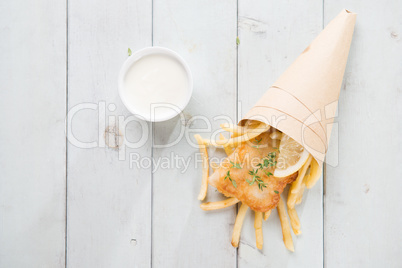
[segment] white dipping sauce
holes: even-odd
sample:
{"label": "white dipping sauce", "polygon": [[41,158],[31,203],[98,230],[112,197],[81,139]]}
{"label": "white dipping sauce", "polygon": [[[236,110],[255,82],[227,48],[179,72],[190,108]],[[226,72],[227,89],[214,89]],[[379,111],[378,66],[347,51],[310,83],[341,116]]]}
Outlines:
{"label": "white dipping sauce", "polygon": [[[151,104],[165,104],[177,106],[183,108],[188,98],[189,83],[186,71],[181,63],[169,55],[161,54],[154,54],[144,56],[134,63],[127,72],[124,78],[124,88],[123,93],[129,105],[140,114],[150,118],[151,116]],[[170,108],[157,108],[153,110],[157,118],[162,113],[172,113],[175,111]]]}

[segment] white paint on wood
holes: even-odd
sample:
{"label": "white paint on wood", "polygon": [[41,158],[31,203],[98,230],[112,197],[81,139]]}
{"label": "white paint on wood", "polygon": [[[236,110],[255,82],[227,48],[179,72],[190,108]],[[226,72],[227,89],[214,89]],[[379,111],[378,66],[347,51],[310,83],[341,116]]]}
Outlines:
{"label": "white paint on wood", "polygon": [[[91,149],[76,148],[73,144],[68,143],[68,199],[67,266],[72,267],[149,267],[151,259],[151,168],[139,169],[135,166],[130,169],[129,153],[137,153],[144,157],[151,157],[151,139],[139,149],[126,149],[126,161],[119,160],[119,150],[107,147],[99,147]],[[68,95],[69,109],[82,102],[97,103],[105,100],[106,116],[128,116],[129,112],[125,109],[118,96],[117,83],[118,72],[127,55],[128,48],[134,51],[151,45],[152,31],[152,1],[80,1],[70,0],[69,5],[69,67],[68,74],[69,82]],[[111,119],[101,125],[100,133],[98,133],[98,110],[79,111],[72,121],[73,136],[83,141],[96,141],[103,145],[103,132],[108,125],[115,126]],[[128,125],[125,133],[120,124],[119,129],[125,137],[132,141],[138,140],[142,134],[138,123],[133,122]],[[116,109],[113,113],[108,110],[108,105],[112,103],[116,104]]]}
{"label": "white paint on wood", "polygon": [[[402,221],[400,205],[402,198],[400,192],[402,185],[402,171],[400,167],[402,160],[402,74],[402,1],[388,1],[382,4],[372,1],[325,1],[324,19],[326,24],[341,11],[342,7],[357,13],[357,21],[344,81],[341,91],[338,110],[339,136],[339,155],[335,155],[337,150],[330,149],[331,158],[339,158],[339,165],[335,167],[327,165],[326,174],[325,218],[325,267],[400,267],[402,262],[400,247],[402,243]],[[336,146],[336,141],[331,139],[331,147]]]}
{"label": "white paint on wood", "polygon": [[[200,120],[194,120],[198,116],[206,116],[212,123],[212,127],[215,131],[224,120],[212,121],[212,117],[224,115],[235,120],[236,86],[236,2],[232,0],[218,1],[163,1],[155,0],[154,5],[154,45],[168,47],[178,52],[188,63],[194,75],[194,90],[192,99],[184,112],[186,129],[190,129],[207,127],[206,123]],[[199,208],[200,202],[197,198],[201,183],[201,165],[195,168],[192,160],[190,168],[183,173],[178,168],[158,169],[153,176],[153,267],[236,267],[236,251],[231,245],[231,237],[235,216],[235,206],[221,211],[204,211]],[[155,144],[159,145],[174,141],[178,136],[183,123],[177,117],[169,121],[155,124]],[[174,146],[167,148],[154,148],[154,159],[170,156],[172,152],[186,159],[195,157],[198,148],[190,145],[184,137]],[[210,201],[224,198],[215,188],[210,187],[206,200]],[[211,130],[200,134],[206,138],[211,134]],[[189,136],[194,143],[194,130]],[[194,122],[189,121],[193,117]]]}
{"label": "white paint on wood", "polygon": [[[241,102],[241,116],[245,114],[257,101],[280,75],[309,44],[322,29],[322,1],[303,2],[297,1],[286,2],[280,1],[258,1],[251,4],[247,1],[239,1],[239,37],[240,41],[238,61],[239,102]],[[320,180],[313,189],[307,192],[302,204],[296,207],[301,223],[302,234],[298,236],[293,235],[293,240],[295,247],[294,253],[287,250],[283,243],[280,222],[276,210],[272,212],[268,221],[263,223],[264,246],[262,252],[256,248],[254,224],[254,212],[248,212],[242,231],[238,257],[238,267],[322,267],[323,261],[323,226],[322,203],[322,180]]]}
{"label": "white paint on wood", "polygon": [[[0,4],[0,78],[3,89],[0,94],[1,119],[4,129],[0,133],[0,215],[0,267],[65,267],[65,223],[66,164],[68,178],[67,267],[148,267],[152,264],[156,267],[236,267],[236,261],[239,267],[321,267],[324,261],[326,267],[354,266],[375,267],[399,267],[401,262],[398,246],[402,244],[401,219],[399,209],[402,171],[397,167],[401,161],[402,141],[402,98],[401,1],[393,0],[383,4],[354,1],[324,1],[324,19],[325,25],[345,7],[358,13],[356,29],[339,104],[338,133],[333,133],[328,158],[331,164],[326,167],[325,232],[323,242],[322,180],[308,193],[298,208],[303,234],[299,237],[294,236],[295,253],[288,252],[283,245],[279,220],[275,210],[263,225],[264,251],[256,250],[252,211],[247,213],[237,257],[230,243],[235,215],[234,207],[215,212],[201,211],[197,198],[201,177],[201,169],[192,167],[183,174],[176,168],[157,170],[154,175],[153,212],[151,216],[151,169],[130,168],[129,154],[134,152],[146,157],[151,157],[151,139],[140,149],[127,149],[125,161],[118,160],[120,150],[104,147],[103,133],[98,133],[98,110],[79,111],[72,122],[73,133],[79,140],[100,142],[101,148],[81,149],[69,143],[67,164],[64,131],[66,92],[66,2],[41,0],[34,2],[10,1]],[[152,18],[155,44],[172,48],[184,57],[193,71],[195,88],[193,98],[184,112],[186,122],[196,115],[206,115],[209,119],[222,113],[234,119],[236,112],[236,33],[237,1],[154,1],[154,11],[151,0],[85,1],[69,0],[68,4],[69,40],[68,102],[70,109],[81,102],[115,104],[117,108],[113,113],[106,109],[106,115],[129,115],[117,95],[117,75],[130,47],[133,51],[152,44]],[[323,1],[253,2],[239,0],[238,27],[240,42],[238,58],[238,97],[241,117],[322,29]],[[155,144],[164,144],[177,138],[181,121],[177,119],[155,125]],[[198,151],[183,139],[177,145],[166,149],[154,148],[154,160],[172,153],[193,158]],[[131,122],[123,134],[133,141],[139,138],[141,131],[139,123]],[[209,188],[208,201],[223,198],[214,188]],[[186,128],[205,126],[203,122],[195,121]],[[100,123],[101,131],[113,123]],[[214,131],[218,127],[220,120],[212,123]],[[114,144],[119,139],[109,139],[108,144]],[[151,246],[151,227],[153,223],[153,237]]]}
{"label": "white paint on wood", "polygon": [[0,120],[2,127],[0,134],[0,216],[0,267],[64,267],[65,243],[65,145],[64,127],[66,80],[66,1],[53,1],[41,0],[36,2],[22,1],[5,1],[0,4],[0,79],[1,83],[0,100]]}

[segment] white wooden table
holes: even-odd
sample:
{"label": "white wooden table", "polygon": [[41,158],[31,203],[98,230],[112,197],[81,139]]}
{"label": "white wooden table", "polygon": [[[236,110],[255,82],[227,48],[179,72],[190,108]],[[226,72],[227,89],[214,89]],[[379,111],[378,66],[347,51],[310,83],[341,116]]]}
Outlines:
{"label": "white wooden table", "polygon": [[[402,168],[402,2],[398,0],[380,1],[312,1],[222,0],[218,1],[172,0],[83,0],[48,0],[28,1],[17,0],[0,2],[0,102],[2,130],[0,136],[0,267],[318,267],[402,267],[402,223],[401,204]],[[197,151],[183,138],[175,145],[168,148],[159,148],[179,137],[180,124],[186,124],[187,131],[205,125],[195,116],[204,115],[211,119],[219,115],[227,116],[235,121],[241,118],[263,93],[322,29],[343,7],[358,13],[356,28],[339,103],[339,108],[323,179],[308,194],[299,209],[303,235],[294,238],[296,253],[289,253],[283,245],[279,222],[275,212],[264,226],[264,250],[256,250],[252,215],[247,214],[239,249],[232,248],[230,242],[236,211],[232,208],[217,212],[205,212],[199,209],[197,197],[202,171],[192,166],[182,174],[179,168],[158,169],[130,167],[130,154],[156,159],[174,154],[191,158]],[[167,122],[154,124],[132,121],[121,136],[133,142],[138,140],[142,126],[151,133],[145,145],[137,149],[107,147],[103,135],[107,126],[114,126],[119,116],[130,116],[117,95],[117,75],[130,47],[133,51],[151,45],[171,48],[183,56],[192,70],[194,78],[194,95],[184,112],[185,122],[176,118]],[[66,140],[66,114],[75,109],[79,110],[67,125],[73,131],[67,135],[86,143],[87,150]],[[219,200],[221,196],[210,187],[207,200]],[[217,130],[222,119],[212,121],[212,130]],[[236,36],[240,38],[240,46],[236,45]]]}

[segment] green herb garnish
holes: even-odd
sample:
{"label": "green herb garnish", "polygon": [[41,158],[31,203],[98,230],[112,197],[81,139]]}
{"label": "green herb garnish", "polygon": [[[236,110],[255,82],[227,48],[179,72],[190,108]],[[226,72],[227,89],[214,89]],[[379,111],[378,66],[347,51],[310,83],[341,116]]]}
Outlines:
{"label": "green herb garnish", "polygon": [[231,178],[230,172],[229,170],[226,174],[225,178],[224,179],[224,180],[229,179],[230,182],[231,180],[232,185],[236,188],[237,188],[237,184],[236,181]]}
{"label": "green herb garnish", "polygon": [[251,170],[250,169],[249,174],[253,176],[251,181],[250,182],[247,178],[246,181],[249,185],[253,185],[255,182],[257,183],[260,190],[262,190],[267,187],[266,185],[261,178],[257,174],[259,170],[260,169],[254,169],[256,170]]}
{"label": "green herb garnish", "polygon": [[270,152],[265,158],[263,162],[264,162],[264,166],[267,167],[272,167],[276,166],[277,163],[276,158],[276,152]]}
{"label": "green herb garnish", "polygon": [[256,170],[251,170],[250,169],[249,174],[253,176],[253,178],[256,177],[260,178],[257,176],[257,174],[259,169],[254,169]]}
{"label": "green herb garnish", "polygon": [[236,41],[237,47],[240,43],[240,40],[238,36],[236,39]]}
{"label": "green herb garnish", "polygon": [[[268,186],[266,186],[266,185],[258,174],[260,170],[264,172],[267,177],[274,175],[272,173],[266,170],[264,170],[265,168],[272,167],[276,166],[277,163],[276,158],[276,152],[271,152],[265,157],[264,157],[261,163],[257,164],[257,169],[250,170],[249,173],[252,177],[253,176],[251,181],[247,179],[246,178],[246,182],[250,185],[253,185],[255,182],[258,183],[258,186],[261,191]],[[255,139],[258,143],[262,140],[261,139],[259,140]]]}
{"label": "green herb garnish", "polygon": [[130,48],[128,48],[128,56],[131,56],[132,54],[132,52]]}
{"label": "green herb garnish", "polygon": [[257,145],[253,145],[251,146],[258,149],[259,147],[258,143],[259,144],[261,142],[262,138],[259,139],[259,141],[256,137],[255,139],[256,143],[255,144]]}
{"label": "green herb garnish", "polygon": [[266,171],[263,172],[267,175],[265,176],[269,176],[267,177],[274,175],[270,172]]}
{"label": "green herb garnish", "polygon": [[274,192],[277,194],[279,194],[279,192],[275,190]]}
{"label": "green herb garnish", "polygon": [[240,169],[242,168],[239,163],[235,163],[231,161],[229,162],[233,165],[229,168],[233,168]]}
{"label": "green herb garnish", "polygon": [[256,181],[258,184],[259,189],[262,191],[264,190],[262,189],[267,187],[267,186],[266,182],[265,184],[261,179],[256,179]]}

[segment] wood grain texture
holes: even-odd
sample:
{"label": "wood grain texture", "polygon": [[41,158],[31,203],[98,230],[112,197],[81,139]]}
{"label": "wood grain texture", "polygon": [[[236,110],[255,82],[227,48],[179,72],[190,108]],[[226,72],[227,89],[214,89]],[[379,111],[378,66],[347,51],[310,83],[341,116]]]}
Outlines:
{"label": "wood grain texture", "polygon": [[[118,96],[117,81],[119,69],[128,56],[127,51],[129,47],[134,51],[151,45],[152,33],[152,1],[80,1],[70,0],[69,5],[69,41],[68,100],[70,109],[82,103],[92,103],[105,102],[106,107],[95,110],[89,109],[77,112],[71,124],[74,137],[85,142],[95,141],[97,147],[89,149],[78,148],[72,143],[68,143],[68,166],[67,263],[68,267],[149,267],[151,258],[151,168],[140,169],[135,166],[130,167],[129,153],[137,153],[143,157],[151,157],[151,140],[139,149],[128,149],[123,153],[126,143],[118,149],[105,146],[103,133],[108,125],[113,126],[116,116],[128,116],[129,112],[125,109]],[[122,124],[118,125],[121,135],[131,141],[137,141],[142,135],[139,123],[132,121],[124,131]],[[106,116],[107,121],[98,125],[98,114],[101,118]],[[117,109],[113,112],[109,111],[110,104],[115,104]],[[119,160],[119,153],[126,156],[125,160]],[[145,123],[146,128],[150,127]]]}
{"label": "wood grain texture", "polygon": [[331,147],[329,153],[332,159],[340,160],[338,166],[327,165],[326,174],[325,219],[325,267],[401,267],[402,259],[399,246],[402,245],[402,220],[399,205],[402,201],[400,190],[402,186],[402,169],[400,168],[402,147],[402,40],[402,1],[388,1],[383,4],[372,1],[325,1],[324,17],[327,24],[343,7],[357,13],[357,18],[354,37],[340,97],[338,110],[339,140],[331,139]]}
{"label": "wood grain texture", "polygon": [[[238,97],[241,117],[249,110],[279,76],[309,44],[320,32],[322,28],[322,1],[290,1],[285,2],[265,1],[255,1],[252,5],[247,1],[239,0],[239,10],[238,25],[240,42],[238,60]],[[320,180],[313,189],[306,191],[302,204],[296,207],[301,223],[302,235],[298,236],[293,235],[295,249],[294,253],[288,251],[283,244],[280,223],[277,213],[272,213],[268,221],[263,223],[264,245],[262,252],[256,246],[253,224],[253,211],[246,216],[241,238],[238,259],[238,267],[323,267],[323,245],[322,180]]]}
{"label": "wood grain texture", "polygon": [[[232,207],[219,211],[204,211],[199,208],[200,202],[197,197],[201,183],[201,165],[194,167],[194,158],[198,152],[193,135],[199,131],[194,131],[195,128],[206,128],[207,124],[196,116],[204,116],[211,121],[213,130],[218,129],[220,123],[228,122],[221,119],[213,120],[214,116],[225,116],[235,121],[236,84],[236,1],[231,0],[217,1],[190,1],[182,0],[166,1],[154,0],[154,45],[168,47],[178,52],[188,62],[194,77],[194,91],[191,101],[183,113],[184,121],[177,117],[167,122],[155,124],[155,145],[167,144],[177,139],[181,129],[185,127],[193,145],[184,137],[176,144],[167,148],[158,148],[154,146],[154,160],[174,154],[185,159],[193,158],[189,167],[185,172],[182,168],[159,169],[155,171],[153,179],[153,247],[152,262],[154,267],[236,267],[236,251],[230,244],[236,209]],[[206,200],[213,201],[224,197],[210,186]],[[211,129],[200,134],[206,139],[212,133]]]}
{"label": "wood grain texture", "polygon": [[2,127],[0,134],[0,216],[0,267],[64,267],[65,245],[65,145],[64,124],[66,96],[66,10],[65,1],[40,0],[35,2],[19,1],[3,1],[0,5],[0,79],[1,83],[0,98],[0,120]]}
{"label": "wood grain texture", "polygon": [[[0,79],[2,86],[0,93],[0,122],[4,124],[0,136],[0,267],[66,267],[117,267],[323,267],[401,267],[402,259],[399,253],[402,242],[401,219],[399,206],[402,172],[400,168],[402,145],[402,2],[398,0],[379,1],[266,1],[224,0],[220,1],[170,0],[66,1],[39,0],[34,2],[16,0],[0,2]],[[283,244],[279,219],[276,211],[263,223],[264,247],[262,251],[256,249],[252,210],[247,212],[238,252],[230,244],[236,210],[233,206],[220,211],[202,211],[197,196],[201,181],[201,165],[193,166],[198,149],[185,138],[187,134],[194,143],[192,129],[208,127],[198,116],[206,116],[211,122],[211,128],[200,134],[207,139],[227,117],[236,123],[331,19],[335,17],[344,7],[358,13],[356,27],[342,89],[325,170],[325,187],[322,178],[313,189],[306,192],[302,204],[296,207],[301,223],[302,236],[294,237],[295,253],[288,252]],[[133,142],[142,136],[142,125],[152,134],[144,145],[138,149],[106,147],[103,134],[107,126],[113,126],[117,116],[130,116],[117,95],[117,75],[130,47],[133,52],[153,44],[176,50],[188,63],[194,75],[194,94],[184,113],[183,121],[179,118],[153,125],[136,121],[129,123],[121,136]],[[187,161],[191,156],[190,167],[184,171],[182,165],[156,170],[152,177],[151,166],[146,168],[130,167],[130,156],[136,155],[157,161],[178,155]],[[71,139],[95,143],[95,148],[83,149],[65,141],[66,101],[70,110],[83,103],[96,108],[79,111],[73,118]],[[205,202],[225,199],[211,186]],[[177,139],[183,126],[187,130],[174,146],[163,148],[158,147]],[[209,150],[211,156],[224,156],[221,150]],[[237,31],[241,42],[236,52]]]}

